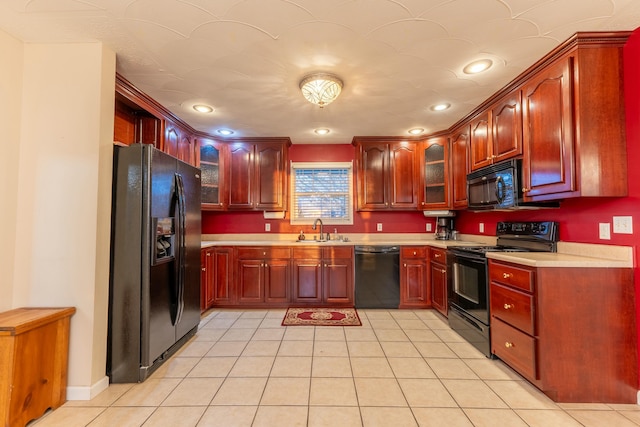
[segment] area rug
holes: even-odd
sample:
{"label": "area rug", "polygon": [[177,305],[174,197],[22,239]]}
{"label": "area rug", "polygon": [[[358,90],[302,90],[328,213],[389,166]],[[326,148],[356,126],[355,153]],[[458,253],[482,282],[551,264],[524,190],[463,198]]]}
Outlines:
{"label": "area rug", "polygon": [[362,324],[355,308],[288,308],[288,309],[282,322],[282,326],[299,326],[303,325],[314,326],[361,326]]}

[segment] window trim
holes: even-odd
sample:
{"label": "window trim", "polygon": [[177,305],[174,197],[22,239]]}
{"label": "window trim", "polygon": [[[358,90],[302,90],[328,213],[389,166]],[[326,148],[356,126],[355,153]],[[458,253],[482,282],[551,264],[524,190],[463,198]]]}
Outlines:
{"label": "window trim", "polygon": [[349,181],[348,195],[347,218],[340,219],[324,217],[320,217],[324,225],[353,225],[354,221],[354,167],[352,161],[346,162],[298,162],[290,161],[290,192],[291,198],[290,202],[291,208],[290,225],[312,225],[316,218],[295,218],[295,199],[296,195],[295,188],[295,169],[347,169],[348,173]]}

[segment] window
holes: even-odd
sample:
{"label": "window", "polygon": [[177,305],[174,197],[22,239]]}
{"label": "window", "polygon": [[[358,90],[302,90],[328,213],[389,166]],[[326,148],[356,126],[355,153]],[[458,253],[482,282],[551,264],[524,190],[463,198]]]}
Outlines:
{"label": "window", "polygon": [[352,164],[348,162],[291,162],[291,188],[292,200],[291,224],[312,224],[316,218],[321,218],[324,224],[342,225],[353,225],[353,191]]}

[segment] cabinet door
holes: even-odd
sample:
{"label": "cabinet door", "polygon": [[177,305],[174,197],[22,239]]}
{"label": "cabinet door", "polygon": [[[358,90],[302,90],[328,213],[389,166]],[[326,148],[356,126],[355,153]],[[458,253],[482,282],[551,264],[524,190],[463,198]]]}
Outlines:
{"label": "cabinet door", "polygon": [[224,158],[223,145],[213,140],[201,138],[196,142],[199,148],[198,152],[199,154],[197,164],[201,171],[201,197],[203,210],[219,210],[224,208]]}
{"label": "cabinet door", "polygon": [[253,180],[254,176],[253,157],[254,159],[254,148],[253,144],[235,143],[230,146],[229,153],[230,163],[228,179],[229,194],[228,209],[252,209],[254,204],[252,195],[254,188]]}
{"label": "cabinet door", "polygon": [[290,268],[291,264],[290,260],[269,259],[265,261],[265,270],[264,274],[265,280],[265,302],[270,303],[285,303],[290,301],[289,288],[290,290],[290,278],[291,272]]}
{"label": "cabinet door", "polygon": [[167,122],[165,132],[165,136],[163,150],[166,153],[172,156],[177,157],[178,153],[178,148],[180,136],[177,129],[169,122]]}
{"label": "cabinet door", "polygon": [[533,77],[523,88],[523,140],[525,149],[523,159],[523,192],[525,197],[532,197],[575,190],[574,148],[572,86],[573,58],[566,58],[544,69]]}
{"label": "cabinet door", "polygon": [[293,297],[295,302],[302,303],[320,303],[322,300],[322,292],[321,283],[322,278],[321,259],[293,259],[294,279],[294,293]]}
{"label": "cabinet door", "polygon": [[389,207],[392,209],[415,209],[418,205],[418,196],[417,181],[419,177],[417,170],[417,152],[415,143],[411,142],[401,142],[390,145],[389,156],[389,163],[390,167],[389,176],[390,180],[389,185]]}
{"label": "cabinet door", "polygon": [[447,281],[446,266],[432,262],[430,269],[430,281],[432,292],[432,306],[446,316],[447,314]]}
{"label": "cabinet door", "polygon": [[238,303],[262,303],[264,300],[264,261],[260,260],[240,260],[238,263]]}
{"label": "cabinet door", "polygon": [[[213,305],[214,293],[214,277],[215,273],[214,256],[214,248],[210,248],[205,251],[205,262],[206,278],[205,282],[202,282],[202,286],[204,287],[204,309],[208,309]],[[202,299],[201,301],[201,307],[202,305]]]}
{"label": "cabinet door", "polygon": [[255,150],[256,183],[255,208],[273,211],[282,210],[286,208],[286,173],[285,148],[283,144],[257,144]]}
{"label": "cabinet door", "polygon": [[383,210],[388,208],[387,183],[389,179],[389,168],[388,164],[389,148],[388,144],[374,144],[360,145],[358,176],[358,193],[357,197],[359,210]]}
{"label": "cabinet door", "polygon": [[452,190],[453,196],[452,204],[454,208],[463,208],[467,207],[467,174],[469,173],[468,158],[469,126],[467,126],[463,129],[453,134],[451,138],[452,173],[453,181],[453,186]]}
{"label": "cabinet door", "polygon": [[494,163],[521,155],[522,153],[522,127],[521,94],[520,90],[510,94],[497,103],[492,109],[492,142],[493,146],[491,158]]}
{"label": "cabinet door", "polygon": [[324,302],[331,304],[342,304],[353,305],[354,301],[353,286],[353,274],[352,259],[325,259],[323,266],[323,280]]}
{"label": "cabinet door", "polygon": [[472,121],[470,127],[470,167],[472,171],[490,165],[492,161],[489,121],[489,113],[485,113]]}
{"label": "cabinet door", "polygon": [[416,260],[405,260],[402,265],[400,276],[401,296],[401,305],[420,306],[428,306],[431,302],[427,291],[426,272],[426,261]]}
{"label": "cabinet door", "polygon": [[441,209],[450,207],[449,184],[449,152],[448,139],[445,137],[435,137],[425,141],[423,147],[423,157],[424,179],[421,206],[424,209]]}
{"label": "cabinet door", "polygon": [[213,291],[212,300],[212,304],[229,304],[233,303],[233,298],[234,294],[233,290],[232,271],[232,248],[215,248],[212,255],[214,270],[212,287]]}

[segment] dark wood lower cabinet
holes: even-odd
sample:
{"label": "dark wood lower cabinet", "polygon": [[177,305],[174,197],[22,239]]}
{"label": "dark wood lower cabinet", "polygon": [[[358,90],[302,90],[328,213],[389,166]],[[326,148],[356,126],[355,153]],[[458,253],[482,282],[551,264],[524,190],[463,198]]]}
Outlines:
{"label": "dark wood lower cabinet", "polygon": [[293,281],[293,303],[300,305],[313,305],[354,306],[353,273],[353,248],[349,246],[334,246],[321,248],[311,247],[294,248],[293,253],[294,276]]}
{"label": "dark wood lower cabinet", "polygon": [[489,266],[491,313],[491,351],[556,402],[636,403],[638,380],[637,342],[635,315],[635,300],[632,268],[535,268],[490,259]]}
{"label": "dark wood lower cabinet", "polygon": [[201,311],[204,311],[214,306],[227,305],[232,305],[235,301],[233,282],[233,248],[229,247],[209,247],[201,250]]}
{"label": "dark wood lower cabinet", "polygon": [[431,296],[431,302],[433,307],[446,317],[448,314],[447,281],[446,251],[442,249],[430,248],[430,256],[429,281],[432,293]]}
{"label": "dark wood lower cabinet", "polygon": [[290,302],[291,274],[291,248],[279,247],[237,247],[236,251],[237,263],[237,304],[242,305],[253,305],[260,306],[273,304],[277,306],[286,305]]}
{"label": "dark wood lower cabinet", "polygon": [[431,301],[427,277],[427,256],[428,248],[425,246],[407,246],[401,248],[400,255],[400,303],[399,308],[426,308],[431,306]]}

